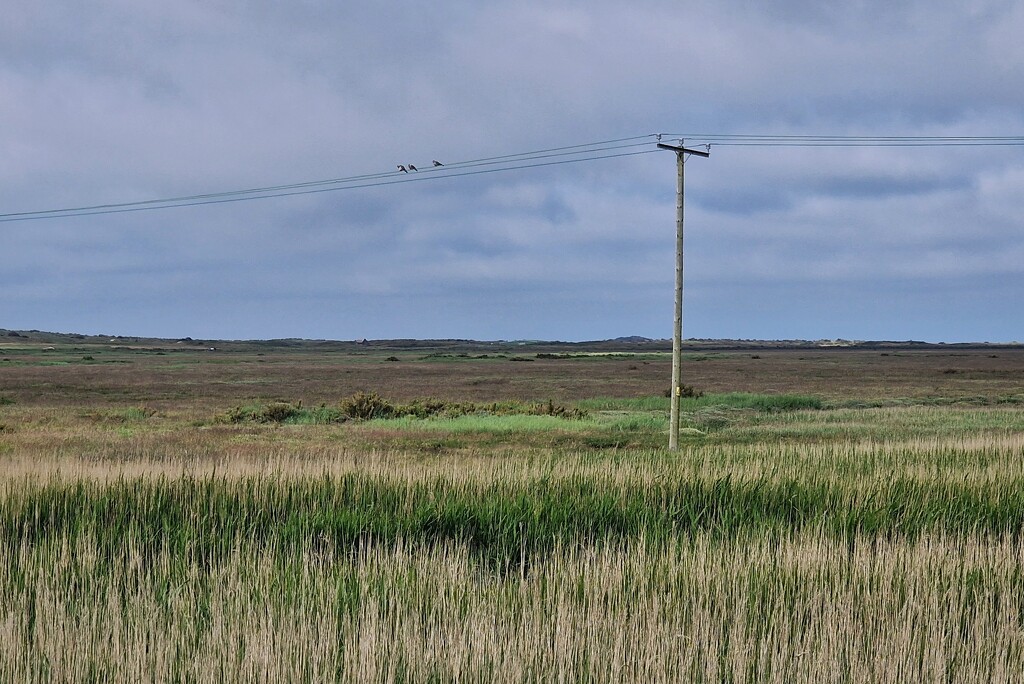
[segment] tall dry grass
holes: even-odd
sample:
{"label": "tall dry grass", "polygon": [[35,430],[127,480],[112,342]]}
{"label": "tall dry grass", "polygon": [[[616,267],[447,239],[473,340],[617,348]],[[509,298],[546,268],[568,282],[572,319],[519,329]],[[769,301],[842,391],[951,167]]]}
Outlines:
{"label": "tall dry grass", "polygon": [[1024,671],[1022,543],[1008,536],[926,534],[916,539],[857,537],[848,545],[811,530],[772,538],[756,535],[727,540],[701,533],[658,548],[635,543],[562,546],[521,573],[498,575],[483,569],[466,546],[401,544],[338,550],[329,546],[292,553],[241,542],[223,561],[206,567],[166,551],[148,557],[141,541],[130,542],[118,556],[105,558],[96,539],[88,535],[34,548],[23,547],[0,566],[0,677],[7,681],[497,681],[701,682],[912,681],[1012,682]]}
{"label": "tall dry grass", "polygon": [[[566,448],[555,432],[546,446],[508,441],[431,452],[393,447],[407,426],[234,426],[198,424],[174,414],[58,408],[38,410],[6,406],[0,440],[0,681],[736,681],[763,682],[1016,681],[1024,670],[1024,414],[1016,407],[914,406],[764,414],[720,411],[721,432],[690,441],[683,451]],[[651,430],[655,422],[637,419],[630,429]]]}

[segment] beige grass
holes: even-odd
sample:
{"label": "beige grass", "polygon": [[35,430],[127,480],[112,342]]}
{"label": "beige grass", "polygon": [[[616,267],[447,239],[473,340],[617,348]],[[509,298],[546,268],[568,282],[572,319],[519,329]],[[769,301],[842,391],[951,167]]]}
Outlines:
{"label": "beige grass", "polygon": [[[499,576],[454,541],[428,547],[393,539],[375,547],[336,549],[326,540],[309,538],[297,554],[239,536],[234,553],[212,565],[187,553],[172,554],[138,538],[106,557],[96,531],[29,544],[0,529],[0,681],[316,681],[475,681],[1014,682],[1024,673],[1024,563],[1020,529],[1001,534],[925,532],[920,536],[861,535],[850,544],[821,530],[768,530],[727,541],[702,532],[658,546],[639,541],[567,543]],[[124,408],[8,405],[0,418],[0,497],[14,509],[42,484],[188,478],[217,481],[227,489],[248,478],[259,482],[360,474],[377,482],[438,483],[442,490],[473,494],[489,485],[575,478],[615,492],[670,481],[827,484],[866,498],[895,480],[972,492],[1011,491],[1024,482],[1024,411],[1015,406],[915,406],[747,416],[729,425],[717,440],[693,440],[677,455],[658,450],[581,450],[508,443],[433,453],[393,447],[397,431],[386,427],[209,425],[213,400],[198,409],[171,403],[147,420],[125,420]]]}
{"label": "beige grass", "polygon": [[48,428],[23,429],[2,436],[6,453],[0,454],[0,483],[28,480],[70,479],[107,480],[162,477],[233,478],[268,476],[298,478],[359,473],[390,480],[420,481],[441,478],[456,482],[487,482],[499,479],[530,480],[545,477],[586,477],[608,482],[642,483],[656,481],[671,473],[685,473],[687,477],[708,480],[728,476],[740,481],[754,480],[835,483],[852,486],[904,479],[925,483],[959,482],[977,485],[1008,480],[1024,480],[1024,423],[1019,430],[1006,429],[939,436],[811,442],[777,440],[738,444],[685,444],[678,456],[659,451],[602,452],[521,452],[516,445],[429,455],[386,448],[355,448],[334,437],[343,428],[314,426],[282,427],[183,427],[177,431],[146,431],[122,436],[107,428],[77,427],[66,432]]}
{"label": "beige grass", "polygon": [[81,681],[91,671],[101,681],[429,681],[623,681],[876,682],[909,681],[1012,682],[1024,671],[1022,544],[1009,538],[926,536],[916,540],[860,540],[852,549],[811,532],[775,540],[756,538],[724,543],[701,535],[659,551],[638,545],[565,548],[521,575],[503,578],[482,571],[463,548],[363,547],[350,562],[335,562],[330,549],[281,563],[272,550],[240,548],[223,564],[204,570],[164,555],[148,568],[131,549],[106,569],[89,539],[54,549],[22,549],[18,564],[27,576],[13,579],[9,564],[0,567],[0,586],[9,588],[0,601],[0,677],[5,681]]}

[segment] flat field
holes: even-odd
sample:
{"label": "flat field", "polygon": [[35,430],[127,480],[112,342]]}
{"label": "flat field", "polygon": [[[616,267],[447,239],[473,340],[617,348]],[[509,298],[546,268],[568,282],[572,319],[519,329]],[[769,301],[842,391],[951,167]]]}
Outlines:
{"label": "flat field", "polygon": [[459,343],[214,343],[48,338],[37,336],[0,341],[0,681],[732,682],[1021,681],[1024,665],[1024,349],[1008,347],[731,348],[695,345],[684,355],[684,382],[705,393],[685,400],[680,451],[667,452],[669,353],[659,344],[542,345]]}

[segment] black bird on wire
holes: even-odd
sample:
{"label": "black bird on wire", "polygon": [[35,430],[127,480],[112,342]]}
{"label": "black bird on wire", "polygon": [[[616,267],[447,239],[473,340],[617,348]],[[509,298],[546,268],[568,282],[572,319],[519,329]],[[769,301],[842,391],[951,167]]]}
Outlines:
{"label": "black bird on wire", "polygon": [[432,162],[434,167],[440,167],[445,165],[443,164],[437,160],[433,160]]}
{"label": "black bird on wire", "polygon": [[409,164],[408,167],[409,170],[414,171],[418,171],[418,170],[413,164]]}
{"label": "black bird on wire", "polygon": [[397,167],[400,171],[404,173],[408,173],[408,171],[404,165],[398,165]]}

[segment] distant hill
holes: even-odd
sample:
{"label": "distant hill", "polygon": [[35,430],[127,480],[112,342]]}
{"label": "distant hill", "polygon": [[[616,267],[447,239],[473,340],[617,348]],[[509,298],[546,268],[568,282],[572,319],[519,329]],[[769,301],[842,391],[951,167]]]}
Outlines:
{"label": "distant hill", "polygon": [[[15,346],[21,344],[112,345],[130,347],[152,347],[236,349],[245,348],[274,349],[352,349],[361,348],[386,349],[492,351],[502,348],[521,349],[527,347],[535,351],[583,350],[606,351],[671,351],[672,343],[667,339],[653,339],[641,336],[624,336],[611,339],[575,342],[533,340],[508,340],[486,341],[459,339],[408,339],[374,340],[359,338],[348,340],[314,340],[294,338],[263,340],[222,340],[183,338],[155,338],[114,335],[89,335],[28,330],[11,330],[0,328],[0,346]],[[950,349],[1020,347],[1020,342],[1000,343],[979,342],[971,343],[931,343],[911,340],[901,341],[809,340],[685,339],[683,345],[689,351],[700,350],[843,349]]]}

